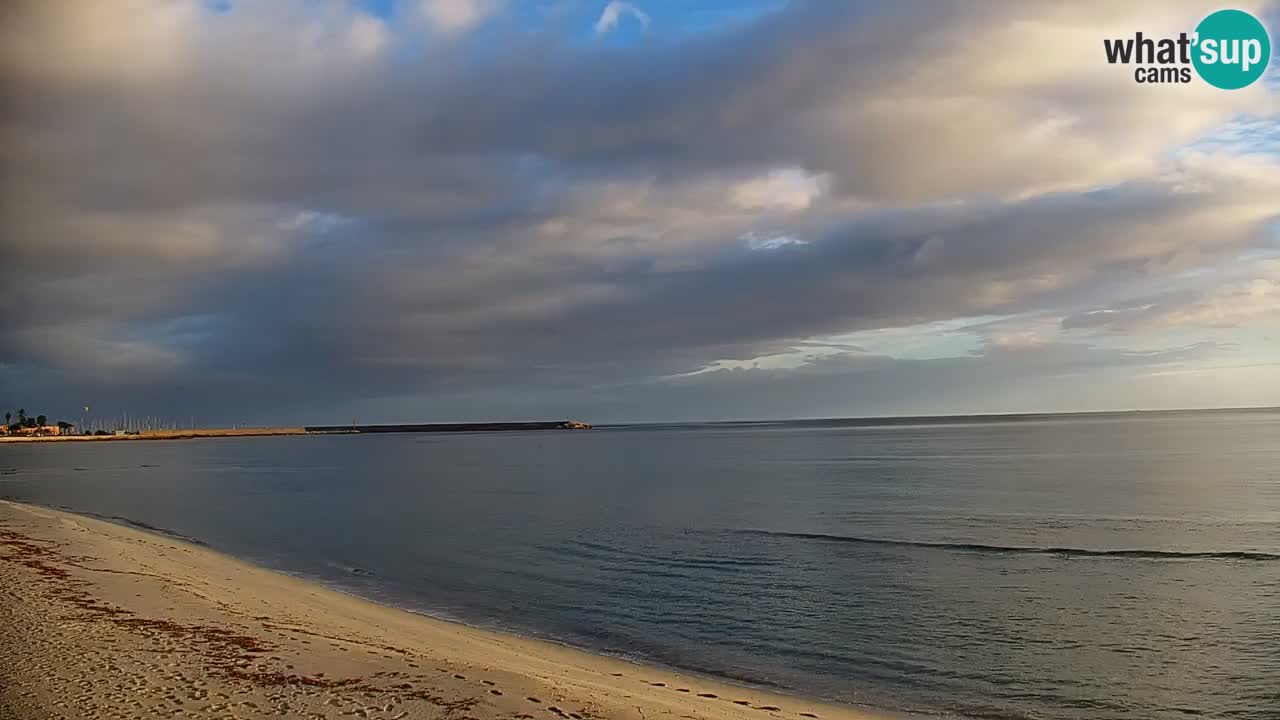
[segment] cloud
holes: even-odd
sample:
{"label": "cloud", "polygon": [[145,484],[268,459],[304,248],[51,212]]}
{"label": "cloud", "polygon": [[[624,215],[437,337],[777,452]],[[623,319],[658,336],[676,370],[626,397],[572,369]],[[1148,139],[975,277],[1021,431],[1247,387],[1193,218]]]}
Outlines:
{"label": "cloud", "polygon": [[808,208],[814,200],[824,193],[829,182],[828,177],[811,175],[800,168],[771,169],[766,175],[746,180],[734,186],[731,191],[732,202],[740,208],[749,209],[775,209],[796,211]]}
{"label": "cloud", "polygon": [[502,0],[419,0],[419,6],[423,16],[435,31],[446,35],[459,33],[470,30],[498,12],[502,7]]}
{"label": "cloud", "polygon": [[348,41],[351,52],[358,56],[372,56],[378,54],[391,43],[391,34],[381,20],[367,15],[356,15],[351,22],[348,34]]}
{"label": "cloud", "polygon": [[[876,403],[888,408],[894,390],[924,402],[936,368],[972,368],[948,377],[995,383],[1017,349],[1022,376],[1061,377],[1053,367],[1081,354],[1076,332],[1136,333],[1149,324],[1209,327],[1265,321],[1271,290],[1229,272],[1242,255],[1274,247],[1280,170],[1275,157],[1189,143],[1238,116],[1275,122],[1275,95],[1174,86],[1138,89],[1101,60],[1099,36],[1119,29],[1174,27],[1194,12],[1159,4],[1083,10],[1071,4],[1009,4],[962,12],[933,4],[800,2],[720,32],[656,39],[663,52],[562,38],[548,32],[464,33],[497,12],[498,5],[433,3],[420,7],[444,43],[337,2],[245,4],[217,15],[197,3],[138,3],[101,15],[96,5],[16,3],[0,31],[0,84],[6,96],[0,140],[0,283],[39,302],[0,305],[0,396],[62,398],[78,407],[91,395],[166,409],[202,403],[209,418],[254,411],[296,421],[336,401],[403,410],[402,419],[510,414],[533,406],[661,417],[657,379],[786,355],[788,365],[757,376],[753,414],[804,413],[782,388],[821,405],[821,376],[832,399],[840,382],[884,382]],[[983,334],[980,355],[958,352],[949,365],[884,356],[882,374],[819,373],[837,361],[795,364],[795,348],[845,333],[989,316],[1013,316],[1003,335]],[[1148,306],[1179,309],[1108,324],[1089,313]],[[732,406],[734,388],[706,377],[694,396]],[[1132,373],[1158,358],[1128,355],[1105,372]]]}
{"label": "cloud", "polygon": [[743,234],[740,239],[744,241],[748,247],[754,250],[774,250],[791,245],[808,245],[808,241],[789,235],[777,233],[765,233],[752,231]]}
{"label": "cloud", "polygon": [[1250,266],[1243,272],[1238,269],[1231,272],[1232,277],[1207,285],[1195,277],[1186,286],[1153,295],[1131,298],[1119,304],[1103,307],[1095,307],[1071,314],[1062,320],[1062,328],[1069,330],[1087,330],[1129,334],[1179,328],[1234,328],[1264,319],[1280,319],[1280,260],[1267,260]]}
{"label": "cloud", "polygon": [[616,28],[623,17],[628,15],[635,19],[644,28],[648,28],[651,22],[649,15],[632,4],[621,0],[611,0],[604,8],[594,27],[596,34],[605,34]]}

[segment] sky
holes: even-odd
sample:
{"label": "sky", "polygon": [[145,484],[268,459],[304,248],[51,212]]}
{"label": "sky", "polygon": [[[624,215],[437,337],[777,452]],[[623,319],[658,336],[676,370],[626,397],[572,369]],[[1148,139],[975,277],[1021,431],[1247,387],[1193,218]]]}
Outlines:
{"label": "sky", "polygon": [[[127,0],[73,3],[13,0],[0,11],[0,405],[58,417],[146,415],[202,425],[558,419],[606,422],[1104,410],[1280,405],[1280,59],[1258,83],[1237,92],[1192,84],[1136,85],[1130,68],[1106,64],[1102,39],[1186,32],[1219,6],[1202,2],[863,2],[635,0]],[[1273,28],[1280,27],[1277,4],[1239,3]]]}

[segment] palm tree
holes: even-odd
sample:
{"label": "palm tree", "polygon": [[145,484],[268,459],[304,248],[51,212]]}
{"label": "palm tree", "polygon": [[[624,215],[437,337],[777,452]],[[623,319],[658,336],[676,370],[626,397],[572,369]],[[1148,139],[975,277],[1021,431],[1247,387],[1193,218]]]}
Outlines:
{"label": "palm tree", "polygon": [[6,428],[10,424],[12,415],[11,412],[6,411],[4,416],[5,418],[5,422],[4,424]]}
{"label": "palm tree", "polygon": [[25,409],[21,407],[18,411],[17,420],[18,418],[18,424],[25,426],[26,416]]}

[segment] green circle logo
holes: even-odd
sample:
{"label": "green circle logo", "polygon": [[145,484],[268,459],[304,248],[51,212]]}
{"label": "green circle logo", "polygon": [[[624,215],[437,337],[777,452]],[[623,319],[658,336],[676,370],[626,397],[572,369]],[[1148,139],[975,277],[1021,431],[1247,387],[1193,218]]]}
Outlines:
{"label": "green circle logo", "polygon": [[1215,11],[1197,25],[1193,63],[1199,75],[1209,84],[1221,89],[1232,90],[1243,88],[1255,82],[1265,71],[1270,61],[1271,45],[1266,28],[1252,14],[1234,9]]}

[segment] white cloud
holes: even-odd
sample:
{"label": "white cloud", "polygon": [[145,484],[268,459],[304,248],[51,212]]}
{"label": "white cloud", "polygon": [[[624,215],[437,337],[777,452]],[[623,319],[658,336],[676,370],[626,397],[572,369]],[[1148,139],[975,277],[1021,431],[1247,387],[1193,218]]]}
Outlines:
{"label": "white cloud", "polygon": [[637,20],[643,28],[648,28],[651,21],[649,15],[630,3],[619,0],[612,0],[605,7],[595,25],[595,33],[604,34],[616,28],[624,15],[629,15]]}
{"label": "white cloud", "polygon": [[343,224],[347,220],[338,214],[319,212],[306,209],[302,209],[284,218],[276,224],[277,229],[287,232],[311,232],[322,234],[329,232]]}
{"label": "white cloud", "polygon": [[781,233],[764,233],[753,231],[742,234],[740,238],[751,250],[774,250],[791,245],[808,245],[808,241],[789,235]]}
{"label": "white cloud", "polygon": [[479,24],[500,10],[502,0],[420,0],[419,6],[424,17],[436,32],[443,34],[456,34],[470,29]]}
{"label": "white cloud", "polygon": [[811,174],[802,168],[781,168],[772,170],[767,174],[738,183],[730,189],[731,202],[742,209],[798,211],[806,209],[818,198],[824,194],[829,184],[827,176]]}
{"label": "white cloud", "polygon": [[377,18],[362,14],[357,14],[352,20],[347,32],[348,47],[357,57],[365,57],[376,55],[391,42],[391,35],[384,23]]}

